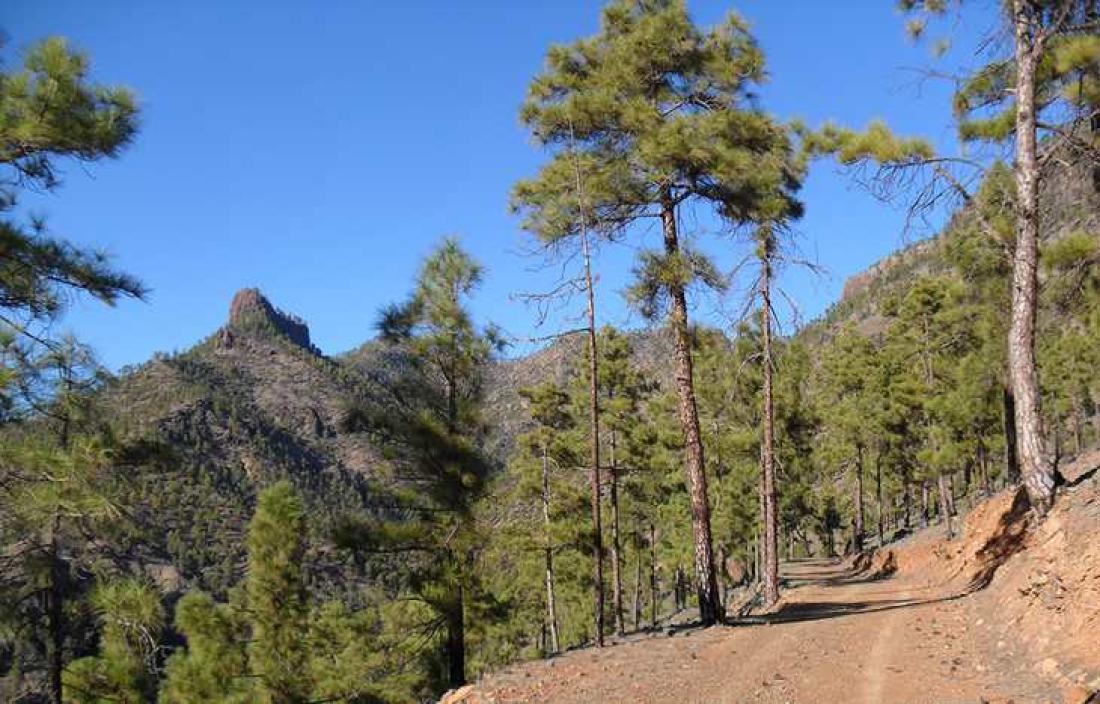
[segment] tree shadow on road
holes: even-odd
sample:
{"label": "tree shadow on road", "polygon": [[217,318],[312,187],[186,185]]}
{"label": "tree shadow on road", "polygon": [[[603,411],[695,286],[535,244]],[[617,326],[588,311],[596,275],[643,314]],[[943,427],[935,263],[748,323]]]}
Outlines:
{"label": "tree shadow on road", "polygon": [[[997,570],[1013,555],[1023,549],[1030,522],[1030,509],[1025,492],[1021,489],[1016,494],[1010,507],[998,520],[995,528],[975,554],[976,568],[962,589],[933,597],[842,601],[788,602],[772,613],[740,616],[726,620],[730,626],[790,623],[874,613],[960,599],[983,589],[990,584]],[[898,568],[894,553],[890,550],[876,567],[873,559],[858,558],[848,565],[837,559],[808,559],[787,563],[784,581],[788,586],[811,586],[834,587],[879,582],[891,579]]]}

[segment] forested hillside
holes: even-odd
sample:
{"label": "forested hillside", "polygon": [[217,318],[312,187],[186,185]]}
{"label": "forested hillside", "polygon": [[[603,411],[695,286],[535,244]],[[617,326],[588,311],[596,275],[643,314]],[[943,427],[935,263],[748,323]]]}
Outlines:
{"label": "forested hillside", "polygon": [[[228,300],[225,323],[189,348],[110,374],[86,345],[55,330],[78,295],[108,304],[147,296],[147,288],[100,253],[73,245],[16,206],[25,190],[57,191],[57,164],[118,157],[138,134],[138,111],[130,91],[92,81],[87,57],[60,39],[45,40],[0,75],[0,348],[0,700],[25,702],[406,702],[475,695],[463,685],[515,664],[697,627],[783,623],[950,602],[982,591],[1015,555],[1029,549],[1046,561],[1043,584],[1021,587],[1022,567],[989,593],[1030,630],[1015,594],[1045,595],[1060,573],[1078,591],[1050,608],[1073,634],[1089,625],[1095,555],[1080,533],[1094,523],[1089,478],[1100,463],[1100,54],[1095,2],[1018,0],[1003,19],[1014,50],[983,46],[984,64],[959,84],[954,107],[961,142],[983,153],[939,154],[925,139],[900,137],[880,122],[863,129],[783,121],[760,105],[765,57],[746,22],[733,12],[715,27],[698,27],[680,0],[612,0],[593,35],[551,48],[520,109],[520,121],[547,158],[512,190],[510,205],[528,241],[563,280],[535,303],[574,305],[582,327],[563,331],[529,356],[513,356],[504,332],[472,313],[488,272],[457,236],[442,237],[410,281],[396,284],[350,352],[318,349],[305,322],[250,287]],[[908,209],[912,219],[948,214],[941,232],[907,245],[846,282],[842,296],[820,317],[792,331],[781,327],[779,273],[799,272],[792,232],[809,207],[802,183],[823,162],[851,169],[871,193]],[[622,245],[637,254],[626,299],[646,324],[629,330],[607,325],[599,251]],[[728,301],[740,289],[744,315],[727,330],[698,324],[702,289]],[[1076,640],[1054,649],[1050,632],[1037,650],[1074,663],[1073,683],[1100,682]],[[849,642],[825,623],[808,628],[826,669]],[[621,672],[594,687],[549,682],[574,701],[634,696],[609,685]],[[942,3],[904,2],[917,38],[951,10]],[[973,610],[999,629],[998,609],[978,600],[939,608],[960,622]],[[876,617],[874,655],[899,624],[923,633],[918,617]],[[749,252],[743,267],[723,272],[712,254],[735,241]],[[885,701],[882,662],[860,690]],[[1077,566],[1048,544],[1055,535],[1085,557]],[[719,685],[699,674],[690,692],[716,692]],[[687,671],[696,665],[662,662],[654,672]],[[675,699],[676,681],[648,684]],[[716,627],[705,639],[724,649],[727,637]],[[900,685],[909,701],[919,678]]]}

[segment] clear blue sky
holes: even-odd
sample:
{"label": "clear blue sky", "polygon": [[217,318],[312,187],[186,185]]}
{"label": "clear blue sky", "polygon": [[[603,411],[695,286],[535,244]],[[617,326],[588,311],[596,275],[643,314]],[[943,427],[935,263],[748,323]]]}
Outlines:
{"label": "clear blue sky", "polygon": [[[0,7],[0,24],[9,39],[4,61],[11,66],[19,49],[46,35],[62,34],[92,55],[96,79],[132,86],[143,106],[143,128],[135,144],[116,162],[67,167],[64,187],[52,196],[27,198],[26,204],[47,215],[53,232],[111,252],[119,266],[143,278],[153,291],[147,303],[127,302],[113,310],[84,301],[63,322],[98,349],[110,368],[146,360],[154,351],[184,349],[222,325],[234,290],[259,285],[276,304],[307,319],[317,345],[333,355],[367,340],[377,308],[406,294],[421,259],[442,234],[457,233],[489,270],[475,312],[522,339],[536,334],[533,313],[512,295],[544,286],[554,277],[528,271],[537,263],[520,255],[526,240],[507,209],[508,192],[516,179],[533,174],[543,158],[517,121],[517,108],[549,45],[594,32],[601,4],[592,1],[410,0],[406,2],[190,1],[5,0]],[[688,1],[695,21],[710,25],[732,7],[748,18],[768,57],[771,80],[762,93],[766,107],[782,117],[800,117],[814,125],[828,118],[859,127],[879,116],[902,132],[926,135],[948,148],[952,141],[947,85],[915,82],[907,68],[930,64],[928,50],[909,44],[892,0]],[[808,212],[800,226],[802,250],[830,272],[824,278],[790,270],[782,283],[810,318],[838,297],[844,279],[904,243],[900,208],[881,205],[829,164],[820,166],[803,189]],[[638,326],[621,299],[634,251],[601,252],[602,321]],[[970,22],[954,28],[960,50],[989,25],[990,8],[979,3]],[[728,266],[745,253],[730,243],[701,235],[701,241]],[[703,301],[695,308],[699,320],[721,322],[715,301]],[[737,310],[737,293],[724,306]]]}

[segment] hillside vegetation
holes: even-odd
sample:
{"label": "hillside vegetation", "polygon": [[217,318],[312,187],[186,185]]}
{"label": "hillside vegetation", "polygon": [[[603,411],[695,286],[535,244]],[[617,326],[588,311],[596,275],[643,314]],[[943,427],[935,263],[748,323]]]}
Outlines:
{"label": "hillside vegetation", "polygon": [[[92,82],[87,57],[55,38],[36,45],[0,81],[0,700],[38,703],[267,703],[469,701],[843,701],[867,701],[1088,699],[1100,686],[1094,639],[1099,561],[1094,544],[1100,435],[1100,50],[1095,2],[1017,0],[1001,19],[1012,40],[981,47],[982,66],[959,82],[953,108],[966,154],[947,155],[876,122],[862,130],[784,122],[761,106],[764,52],[736,13],[711,28],[696,26],[681,0],[610,0],[594,35],[551,48],[520,109],[520,120],[548,158],[510,193],[520,225],[564,281],[535,303],[579,302],[584,324],[528,356],[509,358],[501,331],[470,312],[488,273],[455,236],[442,238],[412,281],[399,283],[356,349],[333,355],[315,346],[307,323],[250,287],[232,297],[224,325],[191,347],[109,375],[80,341],[54,331],[78,294],[110,304],[148,291],[104,256],[56,237],[16,205],[23,190],[57,190],[56,164],[117,157],[137,134],[138,110],[129,91]],[[807,208],[801,184],[823,160],[856,169],[876,194],[906,203],[914,217],[954,208],[943,232],[905,247],[847,281],[843,296],[820,318],[786,335],[779,328],[777,273],[796,264],[790,236]],[[697,325],[693,306],[702,288],[726,295],[734,278],[707,254],[729,236],[749,245],[747,315],[730,330]],[[627,299],[648,325],[631,331],[603,325],[599,249],[623,245],[638,252]],[[912,32],[921,36],[951,9],[946,3],[904,1]],[[720,225],[715,232],[690,225],[699,214]]]}

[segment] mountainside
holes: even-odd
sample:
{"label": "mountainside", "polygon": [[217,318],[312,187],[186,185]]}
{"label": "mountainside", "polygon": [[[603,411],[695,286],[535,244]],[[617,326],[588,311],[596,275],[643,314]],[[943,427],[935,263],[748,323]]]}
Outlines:
{"label": "mountainside", "polygon": [[[881,306],[890,295],[898,292],[920,275],[948,273],[957,262],[960,231],[975,220],[974,203],[966,202],[952,217],[942,232],[932,237],[909,244],[847,279],[840,299],[833,304],[822,318],[809,324],[802,332],[803,336],[812,339],[823,330],[844,322],[854,323],[865,332],[874,332],[880,329],[882,321]],[[1040,237],[1044,244],[1055,242],[1074,232],[1096,232],[1100,227],[1100,170],[1087,158],[1071,155],[1060,158],[1056,155],[1047,162],[1040,185]]]}
{"label": "mountainside", "polygon": [[[393,363],[382,344],[372,341],[342,356],[326,357],[312,344],[306,322],[277,308],[256,289],[243,289],[231,300],[227,324],[188,351],[172,356],[163,355],[124,373],[104,391],[107,414],[125,432],[159,438],[174,450],[176,469],[165,476],[147,477],[138,489],[143,495],[153,552],[167,564],[173,587],[199,587],[222,593],[238,578],[243,558],[242,529],[252,510],[258,488],[287,477],[302,491],[310,507],[312,534],[319,538],[342,513],[370,506],[388,483],[383,457],[366,435],[343,430],[348,409],[377,399],[377,374]],[[872,334],[882,325],[882,303],[919,275],[950,271],[955,234],[972,215],[966,207],[955,216],[942,235],[910,245],[846,281],[843,297],[822,317],[797,334],[811,346],[847,321]],[[586,344],[582,335],[567,335],[526,357],[498,361],[487,371],[485,421],[489,431],[486,448],[498,468],[508,460],[525,419],[519,390],[547,379],[565,380]],[[1094,229],[1100,221],[1100,197],[1095,176],[1078,162],[1059,163],[1044,183],[1044,238],[1049,241],[1073,231]],[[629,333],[638,369],[667,389],[671,383],[671,339],[662,328]],[[343,558],[325,551],[323,540],[316,540],[312,558],[338,572]]]}
{"label": "mountainside", "polygon": [[256,289],[246,289],[234,296],[226,325],[190,350],[174,356],[161,356],[123,375],[105,391],[104,406],[123,430],[163,440],[173,451],[176,469],[165,476],[145,477],[142,491],[150,525],[158,527],[149,538],[180,573],[182,585],[199,587],[221,593],[236,581],[243,557],[243,527],[251,515],[258,488],[287,477],[303,492],[315,518],[311,524],[317,532],[344,509],[358,509],[371,500],[370,483],[382,480],[375,470],[379,454],[360,436],[338,430],[351,399],[368,395],[367,381],[346,366],[324,357],[310,343],[307,325],[274,307]]}

